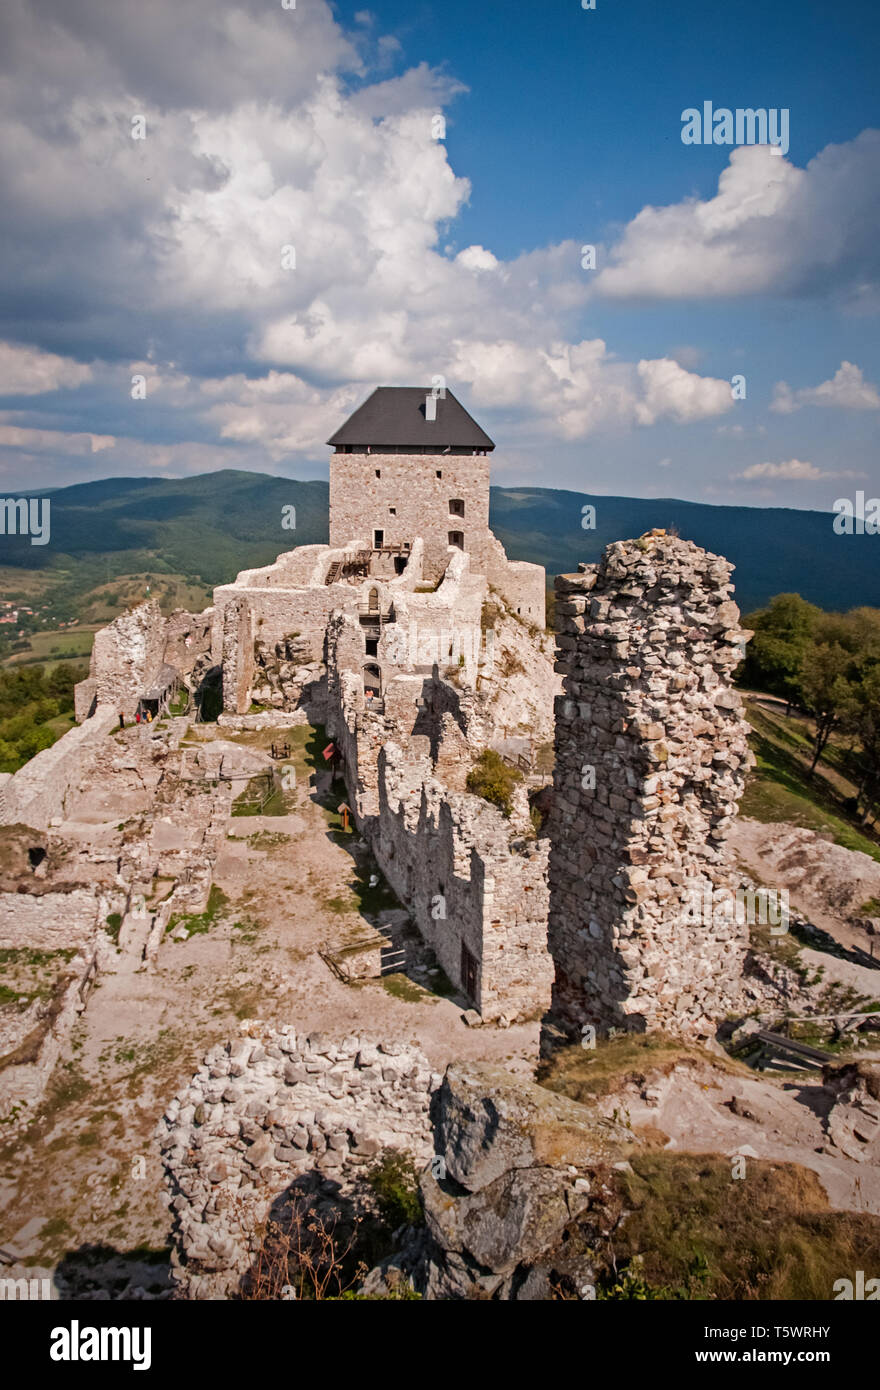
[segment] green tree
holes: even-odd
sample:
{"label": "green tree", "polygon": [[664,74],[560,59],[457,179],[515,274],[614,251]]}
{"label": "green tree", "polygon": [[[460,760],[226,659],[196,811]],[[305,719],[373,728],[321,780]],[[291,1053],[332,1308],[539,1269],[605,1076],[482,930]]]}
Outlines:
{"label": "green tree", "polygon": [[747,647],[741,682],[787,699],[787,714],[793,705],[802,703],[801,669],[804,658],[811,645],[816,626],[823,616],[822,611],[795,593],[783,593],[773,597],[767,608],[743,617],[743,626],[755,632]]}
{"label": "green tree", "polygon": [[845,615],[823,615],[816,627],[814,644],[807,649],[800,667],[800,684],[805,705],[816,722],[810,771],[812,775],[833,731],[842,724],[851,724],[857,714],[859,677],[856,645],[858,638],[857,627]]}

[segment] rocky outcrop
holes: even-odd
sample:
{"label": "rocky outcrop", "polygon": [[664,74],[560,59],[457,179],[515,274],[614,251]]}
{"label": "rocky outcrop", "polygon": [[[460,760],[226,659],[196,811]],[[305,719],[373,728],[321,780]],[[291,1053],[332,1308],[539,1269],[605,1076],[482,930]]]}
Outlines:
{"label": "rocky outcrop", "polygon": [[834,1099],[826,1119],[826,1130],[829,1142],[848,1157],[877,1166],[880,1161],[880,1063],[860,1062],[839,1067],[827,1066],[824,1071],[824,1085]]}
{"label": "rocky outcrop", "polygon": [[310,690],[322,680],[323,664],[310,659],[313,642],[309,637],[294,633],[273,644],[264,643],[258,639],[255,643],[251,696],[255,703],[289,711],[296,709]]}
{"label": "rocky outcrop", "polygon": [[364,1288],[375,1292],[393,1285],[394,1277],[406,1276],[427,1299],[463,1299],[532,1300],[549,1298],[560,1291],[571,1297],[594,1298],[592,1250],[609,1225],[612,1190],[608,1173],[635,1138],[627,1128],[530,1082],[514,1080],[500,1067],[482,1064],[453,1064],[447,1071],[432,1108],[436,1155],[420,1182],[427,1231],[369,1275]]}

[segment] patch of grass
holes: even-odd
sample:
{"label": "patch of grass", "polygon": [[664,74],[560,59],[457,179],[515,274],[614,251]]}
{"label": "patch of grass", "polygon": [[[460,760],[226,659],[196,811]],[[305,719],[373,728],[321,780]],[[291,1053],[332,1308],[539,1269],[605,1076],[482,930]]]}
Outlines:
{"label": "patch of grass", "polygon": [[243,944],[253,944],[259,935],[261,930],[261,925],[257,922],[249,918],[245,918],[244,920],[233,923],[232,930],[239,934],[236,939]]}
{"label": "patch of grass", "polygon": [[119,934],[122,921],[122,915],[118,912],[113,912],[105,918],[108,933],[115,944],[118,944]]}
{"label": "patch of grass", "polygon": [[166,935],[170,933],[181,924],[185,925],[190,936],[208,932],[223,915],[229,901],[225,893],[216,885],[212,884],[205,911],[200,914],[190,914],[180,913],[172,914],[165,928]]}
{"label": "patch of grass", "polygon": [[345,898],[339,896],[331,898],[325,899],[322,905],[326,911],[334,915],[342,916],[351,914],[357,911],[357,904],[353,897]]}
{"label": "patch of grass", "polygon": [[789,728],[781,729],[752,703],[748,708],[748,718],[753,730],[750,742],[757,761],[750,775],[740,806],[741,814],[764,823],[787,822],[831,836],[836,844],[865,853],[880,862],[880,845],[863,833],[854,822],[847,819],[841,803],[818,767],[815,777],[810,778],[802,759],[809,751],[807,737]]}
{"label": "patch of grass", "polygon": [[799,939],[796,934],[796,924],[792,923],[789,931],[781,935],[772,935],[769,924],[750,923],[749,928],[750,944],[755,950],[792,969],[805,981],[809,972],[801,959],[800,952],[807,941]]}
{"label": "patch of grass", "polygon": [[866,917],[876,917],[880,916],[880,899],[873,897],[862,903],[858,910],[858,915]]}
{"label": "patch of grass", "polygon": [[380,977],[380,983],[389,995],[405,1002],[419,1003],[430,997],[424,989],[410,981],[408,977],[401,973],[395,973]]}
{"label": "patch of grass", "polygon": [[476,760],[466,779],[467,790],[498,807],[504,816],[509,818],[513,808],[512,797],[515,786],[522,781],[523,774],[520,770],[508,767],[499,754],[493,749],[485,749]]}
{"label": "patch of grass", "polygon": [[695,1045],[689,1045],[661,1032],[643,1034],[628,1033],[597,1041],[595,1048],[586,1048],[577,1043],[560,1049],[539,1066],[537,1077],[540,1085],[580,1103],[588,1103],[611,1093],[630,1080],[641,1082],[652,1072],[668,1073],[677,1064],[687,1061],[709,1063],[716,1068],[743,1075],[744,1069],[733,1062],[706,1052]]}
{"label": "patch of grass", "polygon": [[17,991],[5,985],[0,984],[0,1007],[12,1004],[21,1005],[25,1005],[37,996],[31,993]]}
{"label": "patch of grass", "polygon": [[40,969],[57,961],[69,962],[76,953],[74,948],[61,948],[50,951],[42,951],[31,948],[6,948],[0,949],[0,973],[11,964],[17,966]]}
{"label": "patch of grass", "polygon": [[142,1042],[135,1040],[117,1039],[118,1046],[114,1054],[115,1064],[126,1067],[125,1077],[127,1094],[132,1097],[138,1094],[147,1078],[154,1079],[168,1064],[177,1060],[181,1050],[181,1040],[171,1027],[160,1028],[156,1036],[148,1041]]}
{"label": "patch of grass", "polygon": [[270,775],[259,774],[249,780],[245,788],[233,802],[231,812],[232,816],[286,816],[288,812],[285,794]]}
{"label": "patch of grass", "polygon": [[248,845],[253,849],[265,852],[289,842],[291,837],[283,832],[260,831],[246,837]]}
{"label": "patch of grass", "polygon": [[622,1269],[630,1287],[605,1297],[659,1297],[737,1300],[832,1300],[835,1280],[855,1277],[855,1270],[880,1267],[880,1217],[830,1210],[819,1177],[798,1165],[784,1165],[748,1158],[745,1178],[732,1180],[729,1158],[657,1152],[630,1156],[631,1173],[614,1171],[612,1179],[628,1216],[616,1228],[604,1251],[599,1286],[607,1290],[620,1283]]}
{"label": "patch of grass", "polygon": [[[229,1008],[236,1018],[240,1020],[257,1016],[261,1005],[265,998],[264,993],[260,985],[251,983],[243,985],[229,987],[224,993]],[[213,1013],[221,1013],[223,1010],[214,1010]]]}
{"label": "patch of grass", "polygon": [[91,1085],[73,1060],[63,1063],[57,1068],[48,1085],[43,1109],[45,1116],[54,1118],[63,1110],[85,1098],[91,1090]]}
{"label": "patch of grass", "polygon": [[53,1216],[46,1221],[40,1232],[40,1238],[45,1247],[58,1240],[65,1240],[72,1235],[72,1229],[69,1223],[63,1218],[59,1216]]}
{"label": "patch of grass", "polygon": [[419,1176],[411,1155],[394,1150],[386,1150],[366,1175],[367,1182],[376,1197],[381,1217],[392,1232],[403,1225],[416,1225],[422,1223],[423,1217],[418,1187]]}

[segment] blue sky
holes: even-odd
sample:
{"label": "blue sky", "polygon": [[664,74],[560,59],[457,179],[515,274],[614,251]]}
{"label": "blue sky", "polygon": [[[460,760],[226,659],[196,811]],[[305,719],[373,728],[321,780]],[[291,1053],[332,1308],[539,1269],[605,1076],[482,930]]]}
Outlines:
{"label": "blue sky", "polygon": [[[232,466],[300,477],[326,476],[325,438],[375,384],[415,384],[439,371],[495,439],[494,481],[742,504],[825,508],[858,488],[880,493],[877,463],[880,158],[876,86],[879,18],[870,3],[739,4],[549,3],[341,4],[299,0],[293,12],[267,0],[122,2],[111,10],[96,0],[10,0],[0,19],[0,101],[7,135],[0,164],[0,474],[4,491],[121,474],[172,476]],[[681,111],[709,99],[717,107],[787,108],[791,146],[782,158],[764,149],[682,144]],[[597,246],[597,269],[581,269],[580,246]],[[296,245],[295,270],[279,270],[282,245]],[[729,380],[743,374],[747,398],[732,402]],[[446,140],[430,138],[436,112],[446,114]],[[131,139],[134,114],[144,114],[146,138]],[[146,399],[131,399],[134,376],[144,377]]]}

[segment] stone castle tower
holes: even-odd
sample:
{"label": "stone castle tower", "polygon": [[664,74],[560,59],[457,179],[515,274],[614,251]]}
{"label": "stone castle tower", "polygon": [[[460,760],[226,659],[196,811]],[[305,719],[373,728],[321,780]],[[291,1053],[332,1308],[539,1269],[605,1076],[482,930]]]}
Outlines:
{"label": "stone castle tower", "polygon": [[[495,444],[448,389],[438,395],[419,387],[378,387],[327,442],[336,449],[330,463],[330,547],[346,546],[355,537],[364,535],[373,550],[398,546],[406,552],[417,535],[424,539],[423,577],[434,584],[444,575],[451,554],[458,550],[470,555],[472,572],[486,573],[489,562],[489,455]],[[398,572],[402,572],[406,556],[398,556]]]}

